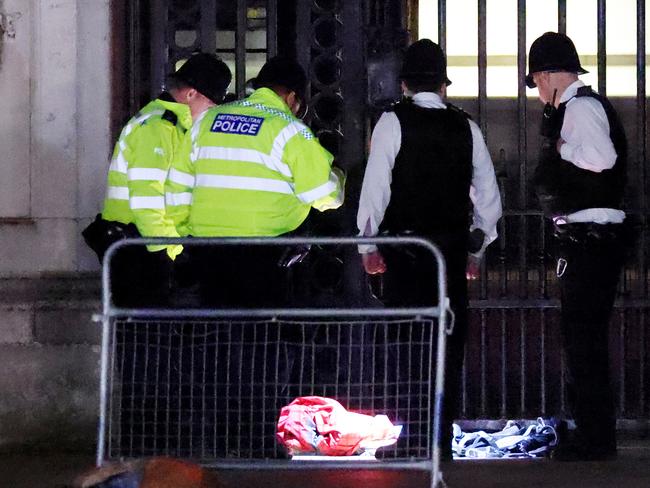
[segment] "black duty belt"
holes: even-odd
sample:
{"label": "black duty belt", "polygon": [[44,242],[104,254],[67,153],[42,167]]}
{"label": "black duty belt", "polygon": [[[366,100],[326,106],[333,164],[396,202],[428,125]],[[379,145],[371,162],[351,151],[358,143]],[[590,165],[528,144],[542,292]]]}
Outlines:
{"label": "black duty belt", "polygon": [[558,225],[554,225],[554,236],[562,242],[582,243],[596,241],[609,241],[617,239],[621,236],[622,228],[621,224],[599,224],[591,222],[589,223],[570,223]]}

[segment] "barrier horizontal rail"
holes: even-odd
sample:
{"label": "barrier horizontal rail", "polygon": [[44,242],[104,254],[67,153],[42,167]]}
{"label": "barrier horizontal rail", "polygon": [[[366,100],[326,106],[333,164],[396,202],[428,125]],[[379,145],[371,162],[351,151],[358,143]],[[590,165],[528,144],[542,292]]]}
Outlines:
{"label": "barrier horizontal rail", "polygon": [[[379,312],[370,308],[325,308],[301,308],[295,313],[288,309],[262,308],[255,311],[246,311],[246,313],[252,312],[255,316],[262,316],[279,314],[315,316],[327,310],[329,314],[344,316],[355,315],[361,313],[369,315],[405,315],[421,314],[432,315],[443,319],[448,308],[446,288],[446,270],[444,258],[438,247],[426,239],[417,237],[351,237],[285,238],[281,237],[269,238],[229,238],[133,238],[117,241],[108,248],[103,259],[102,276],[102,289],[110,291],[110,263],[119,249],[128,246],[161,245],[210,246],[220,245],[227,246],[254,245],[277,246],[306,245],[418,245],[430,251],[435,258],[438,266],[438,296],[442,298],[437,307],[410,307],[386,308]],[[117,308],[110,302],[111,297],[110,293],[103,292],[103,313],[107,316],[130,313],[141,314],[137,309]],[[210,309],[183,309],[182,314],[189,310],[201,316],[235,316],[240,314],[239,309]],[[172,316],[176,313],[168,309],[151,309],[145,310],[150,314],[161,314],[165,316]]]}

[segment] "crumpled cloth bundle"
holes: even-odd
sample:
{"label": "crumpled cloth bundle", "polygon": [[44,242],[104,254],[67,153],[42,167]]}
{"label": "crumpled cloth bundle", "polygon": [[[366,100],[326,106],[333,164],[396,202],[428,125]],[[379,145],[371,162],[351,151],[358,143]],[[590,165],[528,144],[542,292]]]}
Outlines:
{"label": "crumpled cloth bundle", "polygon": [[337,401],[329,398],[314,396],[297,398],[281,410],[277,428],[277,438],[287,449],[290,455],[305,454],[315,454],[331,456],[349,456],[363,453],[396,443],[402,427],[393,425],[385,414],[373,416],[348,411]]}
{"label": "crumpled cloth bundle", "polygon": [[509,419],[502,431],[488,433],[484,431],[468,432],[463,432],[458,424],[453,424],[453,430],[452,449],[456,457],[481,458],[521,458],[540,457],[548,455],[558,444],[558,438],[553,421],[549,422],[540,417],[536,422],[527,426],[523,426]]}

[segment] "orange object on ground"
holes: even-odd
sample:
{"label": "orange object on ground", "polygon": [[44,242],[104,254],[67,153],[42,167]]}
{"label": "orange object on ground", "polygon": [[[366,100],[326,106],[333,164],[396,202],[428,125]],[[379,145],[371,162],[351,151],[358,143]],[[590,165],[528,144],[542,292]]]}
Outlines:
{"label": "orange object on ground", "polygon": [[153,458],[146,463],[144,469],[144,476],[139,488],[212,488],[222,486],[216,483],[215,474],[209,472],[198,465],[187,462],[169,458]]}
{"label": "orange object on ground", "polygon": [[329,398],[314,396],[296,398],[293,402],[281,409],[277,432],[278,439],[288,450],[291,455],[308,453],[332,456],[348,456],[358,454],[368,449],[372,449],[393,444],[397,441],[401,428],[392,424],[385,415],[372,416],[348,411],[337,401]]}
{"label": "orange object on ground", "polygon": [[77,478],[73,484],[74,488],[100,488],[104,487],[137,488],[219,488],[223,486],[219,481],[215,473],[207,470],[196,464],[167,457],[157,457],[148,459],[137,460],[121,463],[112,463],[92,470]]}

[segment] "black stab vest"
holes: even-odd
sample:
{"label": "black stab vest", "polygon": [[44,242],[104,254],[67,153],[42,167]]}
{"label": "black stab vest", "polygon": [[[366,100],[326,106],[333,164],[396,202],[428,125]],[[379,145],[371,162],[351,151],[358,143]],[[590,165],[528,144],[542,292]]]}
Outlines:
{"label": "black stab vest", "polygon": [[560,104],[556,112],[542,125],[542,134],[545,138],[542,145],[539,162],[533,177],[533,184],[544,214],[550,217],[567,214],[590,208],[607,208],[620,209],[626,180],[627,152],[627,143],[623,127],[614,108],[608,100],[595,92],[588,85],[578,88],[576,97],[591,97],[599,101],[603,107],[607,116],[610,128],[610,136],[617,154],[616,162],[612,168],[599,173],[579,168],[570,162],[562,159],[556,149],[556,145],[564,119],[567,102]]}
{"label": "black stab vest", "polygon": [[468,230],[470,206],[469,191],[472,175],[472,137],[467,114],[450,105],[445,109],[422,108],[408,101],[395,104],[394,111],[401,125],[401,146],[392,171],[391,196],[380,230],[393,234],[408,231],[425,236],[448,235],[466,235]]}

